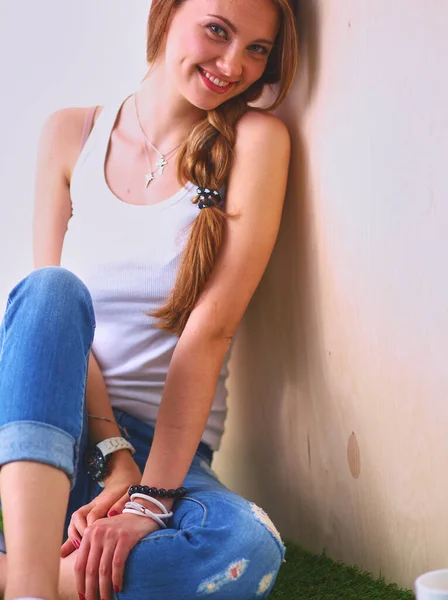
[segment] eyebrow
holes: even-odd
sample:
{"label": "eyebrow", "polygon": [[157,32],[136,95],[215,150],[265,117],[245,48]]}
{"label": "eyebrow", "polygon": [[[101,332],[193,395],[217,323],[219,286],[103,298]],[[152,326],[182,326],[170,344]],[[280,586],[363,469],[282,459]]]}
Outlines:
{"label": "eyebrow", "polygon": [[[221,20],[225,23],[226,23],[233,33],[237,34],[238,32],[237,28],[235,27],[233,23],[226,18],[220,15],[209,14],[206,16],[210,17],[217,18]],[[264,43],[269,45],[274,46],[274,42],[270,40],[264,39],[258,39],[253,42],[254,43]]]}

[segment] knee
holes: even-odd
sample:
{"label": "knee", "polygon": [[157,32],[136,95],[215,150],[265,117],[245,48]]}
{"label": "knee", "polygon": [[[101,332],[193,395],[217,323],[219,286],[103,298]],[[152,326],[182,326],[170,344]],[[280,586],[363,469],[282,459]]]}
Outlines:
{"label": "knee", "polygon": [[[279,571],[285,556],[285,547],[279,533],[269,516],[255,504],[244,500],[233,507],[232,516],[228,515],[227,522],[224,527],[220,526],[216,537],[220,548],[213,551],[220,556],[219,562],[220,567],[214,575],[206,577],[202,582],[198,590],[198,595],[207,595],[217,591],[222,587],[228,590],[232,589],[235,598],[240,597],[237,592],[241,591],[241,597],[248,597],[249,592],[253,598],[266,598],[274,586]],[[233,584],[227,587],[229,583]]]}
{"label": "knee", "polygon": [[10,304],[14,300],[31,302],[35,310],[40,307],[46,310],[53,307],[57,308],[57,313],[62,313],[66,310],[70,311],[80,307],[87,310],[94,323],[94,315],[93,304],[90,292],[82,280],[69,270],[59,266],[47,266],[36,269],[30,273],[15,286],[9,295]]}
{"label": "knee", "polygon": [[253,536],[258,543],[267,546],[267,539],[274,542],[275,547],[278,550],[280,563],[283,562],[285,555],[285,546],[280,534],[275,525],[267,513],[263,509],[253,502],[248,502],[248,510],[250,510],[251,516],[251,524],[254,531]]}
{"label": "knee", "polygon": [[239,547],[241,556],[247,555],[252,561],[259,565],[263,565],[272,571],[278,571],[285,556],[285,548],[279,532],[270,518],[267,513],[253,502],[245,501],[243,507],[235,517],[229,523],[229,529],[228,534],[233,543],[233,548]]}
{"label": "knee", "polygon": [[23,281],[28,289],[35,290],[38,295],[42,295],[49,298],[59,295],[66,297],[90,301],[91,299],[89,290],[80,278],[72,272],[63,267],[57,266],[46,266],[32,271]]}
{"label": "knee", "polygon": [[237,496],[227,509],[227,512],[223,506],[222,513],[225,519],[225,524],[223,528],[228,538],[229,543],[227,547],[239,547],[241,552],[245,552],[250,556],[256,557],[258,560],[271,562],[280,565],[285,555],[285,548],[280,533],[267,513],[256,504]]}

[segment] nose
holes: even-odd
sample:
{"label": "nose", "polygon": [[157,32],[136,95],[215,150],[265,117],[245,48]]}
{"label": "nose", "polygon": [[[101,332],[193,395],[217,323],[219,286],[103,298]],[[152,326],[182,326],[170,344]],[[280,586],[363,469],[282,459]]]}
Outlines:
{"label": "nose", "polygon": [[243,72],[243,58],[242,51],[237,48],[229,48],[217,61],[217,66],[224,77],[234,80],[239,80]]}

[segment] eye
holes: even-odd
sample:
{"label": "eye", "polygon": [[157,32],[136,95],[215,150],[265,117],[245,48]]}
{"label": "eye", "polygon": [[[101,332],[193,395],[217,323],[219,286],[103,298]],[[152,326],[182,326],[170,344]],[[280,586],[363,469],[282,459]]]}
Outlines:
{"label": "eye", "polygon": [[224,29],[220,26],[216,24],[210,24],[209,26],[208,24],[208,29],[216,35],[220,37],[226,38],[227,37],[227,33],[225,29]]}
{"label": "eye", "polygon": [[257,44],[250,47],[255,53],[263,55],[267,55],[269,51],[267,51],[269,50],[265,47]]}

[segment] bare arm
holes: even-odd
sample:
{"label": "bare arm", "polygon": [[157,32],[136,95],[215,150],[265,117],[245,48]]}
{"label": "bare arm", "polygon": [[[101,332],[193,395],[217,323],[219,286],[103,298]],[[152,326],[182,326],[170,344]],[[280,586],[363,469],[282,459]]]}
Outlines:
{"label": "bare arm", "polygon": [[[71,218],[70,177],[80,150],[81,136],[88,109],[69,108],[58,111],[49,116],[42,129],[38,148],[35,188],[35,201],[33,219],[33,253],[35,269],[46,266],[60,266],[63,243],[69,219]],[[86,393],[88,412],[115,421],[114,416],[101,370],[92,351],[90,355]],[[114,423],[96,419],[89,419],[89,433],[92,444],[107,438],[121,435],[118,426]],[[131,455],[126,451],[118,451],[112,456],[114,469],[114,464],[122,460],[126,461]]]}
{"label": "bare arm", "polygon": [[273,116],[250,113],[240,122],[235,151],[235,164],[228,184],[227,197],[227,211],[241,214],[239,219],[228,222],[224,245],[209,281],[196,306],[176,347],[171,361],[155,430],[155,435],[142,480],[145,485],[168,488],[174,488],[182,485],[204,430],[210,411],[220,370],[231,340],[268,263],[278,234],[286,188],[290,149],[289,135],[284,125]]}

